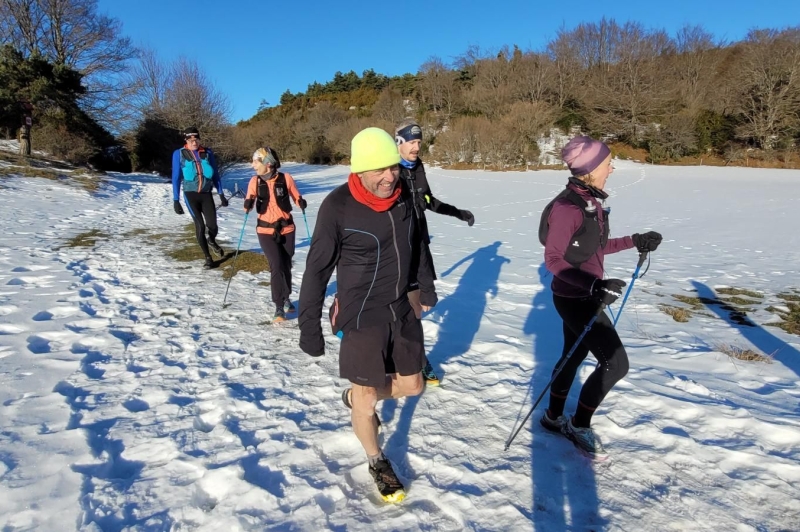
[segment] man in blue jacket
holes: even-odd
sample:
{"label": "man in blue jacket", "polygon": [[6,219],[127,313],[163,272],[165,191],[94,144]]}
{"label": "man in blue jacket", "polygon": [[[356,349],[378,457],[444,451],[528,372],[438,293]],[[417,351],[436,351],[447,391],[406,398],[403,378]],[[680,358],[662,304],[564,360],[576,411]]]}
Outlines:
{"label": "man in blue jacket", "polygon": [[[197,239],[205,257],[204,269],[212,268],[215,264],[209,252],[209,247],[220,259],[224,254],[223,249],[217,244],[215,239],[218,233],[215,205],[211,191],[215,187],[221,199],[221,206],[228,207],[228,202],[223,193],[216,160],[212,150],[201,146],[199,133],[196,127],[189,127],[183,132],[186,142],[185,146],[173,152],[172,169],[173,201],[175,213],[180,215],[185,214],[179,199],[181,184],[183,182],[184,199],[195,224]],[[206,227],[209,231],[206,239]]]}

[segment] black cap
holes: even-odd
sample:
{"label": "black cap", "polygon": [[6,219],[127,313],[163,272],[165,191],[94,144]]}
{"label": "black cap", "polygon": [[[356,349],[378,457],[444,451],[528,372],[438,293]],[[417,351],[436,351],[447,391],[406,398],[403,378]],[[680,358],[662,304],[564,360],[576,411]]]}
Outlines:
{"label": "black cap", "polygon": [[183,133],[185,138],[187,138],[191,136],[196,136],[199,140],[200,136],[199,132],[197,128],[197,127],[192,126],[186,128]]}

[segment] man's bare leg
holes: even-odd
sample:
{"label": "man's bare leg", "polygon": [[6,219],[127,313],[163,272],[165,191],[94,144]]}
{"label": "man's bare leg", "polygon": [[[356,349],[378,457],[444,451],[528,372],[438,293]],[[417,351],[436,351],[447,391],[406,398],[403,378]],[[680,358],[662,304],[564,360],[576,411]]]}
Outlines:
{"label": "man's bare leg", "polygon": [[390,398],[396,399],[409,396],[419,395],[423,389],[422,375],[419,373],[411,376],[404,376],[393,374],[387,381],[387,385],[381,389],[353,384],[350,400],[353,408],[351,415],[353,430],[369,457],[379,456],[381,452],[378,442],[378,435],[375,411],[378,401]]}

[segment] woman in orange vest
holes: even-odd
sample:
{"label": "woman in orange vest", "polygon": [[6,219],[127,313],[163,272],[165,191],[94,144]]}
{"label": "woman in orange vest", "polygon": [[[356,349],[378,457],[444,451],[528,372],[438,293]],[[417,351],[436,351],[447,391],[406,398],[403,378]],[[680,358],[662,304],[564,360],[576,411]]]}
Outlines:
{"label": "woman in orange vest", "polygon": [[292,208],[290,198],[305,212],[307,203],[300,194],[291,175],[278,171],[280,163],[277,153],[270,146],[257,149],[253,156],[252,166],[256,173],[250,180],[243,208],[248,213],[255,207],[258,216],[256,230],[260,245],[270,265],[271,279],[271,295],[276,307],[273,321],[284,321],[286,312],[293,313],[297,310],[290,300],[292,285],[292,260],[295,250],[295,226],[291,212]]}

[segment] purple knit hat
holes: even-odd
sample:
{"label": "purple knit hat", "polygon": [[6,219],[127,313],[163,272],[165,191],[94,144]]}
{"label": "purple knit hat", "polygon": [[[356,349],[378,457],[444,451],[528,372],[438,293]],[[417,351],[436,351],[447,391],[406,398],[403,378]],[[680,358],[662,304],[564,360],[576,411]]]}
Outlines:
{"label": "purple knit hat", "polygon": [[562,158],[574,176],[582,176],[587,175],[597,168],[605,159],[610,153],[610,149],[603,143],[586,136],[573,137],[562,149]]}

